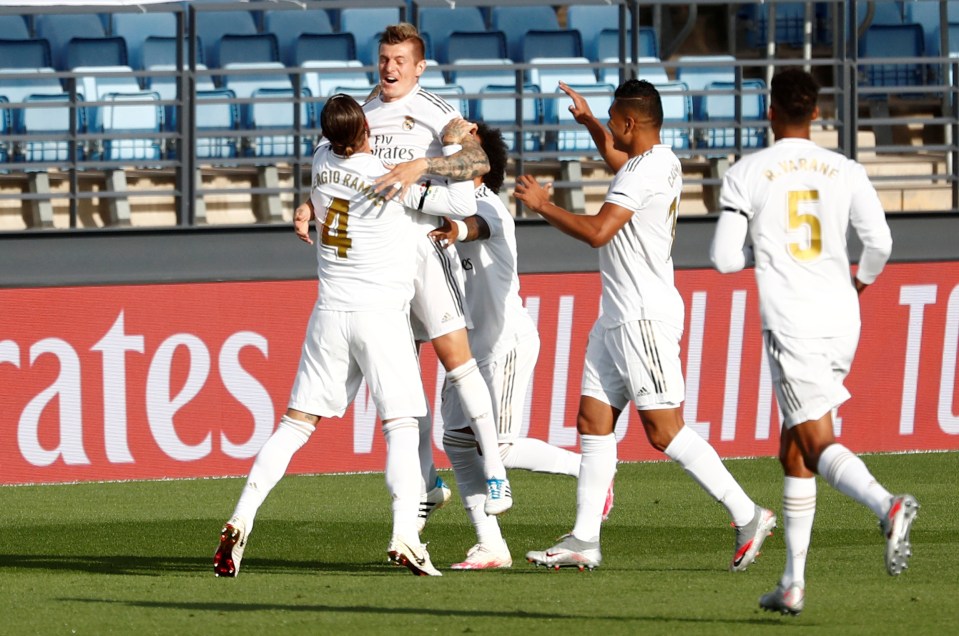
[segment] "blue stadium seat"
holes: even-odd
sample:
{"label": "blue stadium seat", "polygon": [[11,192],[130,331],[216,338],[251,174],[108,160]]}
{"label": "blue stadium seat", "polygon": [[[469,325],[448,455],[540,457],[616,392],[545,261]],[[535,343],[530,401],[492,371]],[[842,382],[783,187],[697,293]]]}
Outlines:
{"label": "blue stadium seat", "polygon": [[453,32],[467,32],[482,33],[486,31],[486,24],[479,7],[460,7],[456,8],[438,7],[424,7],[419,10],[418,25],[420,32],[428,34],[431,40],[434,58],[443,63],[449,63],[453,58],[448,57],[448,43],[450,36]]}
{"label": "blue stadium seat", "polygon": [[[340,93],[352,96],[358,103],[363,104],[367,99],[371,93],[376,87],[375,85],[369,85],[365,86],[337,86],[332,89],[331,95]],[[318,118],[321,107],[320,105],[316,110],[316,116]]]}
{"label": "blue stadium seat", "polygon": [[661,131],[661,143],[671,145],[674,150],[685,150],[691,147],[690,127],[682,125],[689,123],[692,119],[692,101],[688,93],[688,86],[682,82],[667,82],[655,83],[660,94],[664,113],[664,125]]}
{"label": "blue stadium seat", "polygon": [[215,48],[216,52],[216,62],[211,65],[220,68],[239,63],[256,63],[279,62],[279,47],[276,36],[270,32],[261,34],[224,34]]}
{"label": "blue stadium seat", "polygon": [[[642,57],[637,60],[636,69],[637,77],[655,84],[670,81],[665,67],[659,58],[651,57]],[[598,69],[600,82],[611,84],[617,87],[620,83],[619,78],[619,66],[609,66]],[[611,64],[619,62],[618,58],[609,58],[601,61]]]}
{"label": "blue stadium seat", "polygon": [[[926,54],[931,57],[938,57],[941,49],[940,38],[940,7],[938,2],[908,2],[905,6],[905,22],[921,24],[924,34]],[[947,3],[947,17],[949,26],[955,22],[959,22],[959,1],[951,0]],[[950,48],[954,47],[959,48],[959,42],[953,43],[950,37]]]}
{"label": "blue stadium seat", "polygon": [[[148,36],[144,41],[141,48],[140,61],[143,69],[149,69],[156,66],[175,66],[177,62],[176,38],[164,36]],[[196,63],[205,64],[203,41],[197,37],[196,46]],[[189,65],[189,40],[185,38],[183,42],[183,58],[184,66]]]}
{"label": "blue stadium seat", "polygon": [[197,91],[196,112],[196,127],[197,131],[196,152],[198,159],[225,159],[238,157],[238,136],[220,136],[215,133],[238,130],[239,118],[238,106],[233,102],[237,96],[229,89],[218,89],[216,90]]}
{"label": "blue stadium seat", "polygon": [[347,32],[353,34],[360,60],[366,65],[376,65],[378,57],[377,51],[379,34],[388,26],[399,22],[400,18],[399,8],[395,7],[387,8],[345,8],[341,10],[340,19],[340,32]]}
{"label": "blue stadium seat", "polygon": [[69,68],[64,57],[66,46],[69,41],[76,37],[90,38],[103,37],[107,35],[102,22],[96,14],[67,14],[55,13],[53,14],[40,14],[35,16],[34,21],[36,36],[45,39],[49,42],[55,68],[65,70]]}
{"label": "blue stadium seat", "polygon": [[529,61],[533,66],[529,72],[529,82],[539,86],[544,93],[553,93],[560,81],[570,84],[583,85],[595,84],[597,80],[593,69],[582,66],[590,64],[589,60],[583,57],[572,57],[568,58],[550,57],[548,58],[534,58]]}
{"label": "blue stadium seat", "polygon": [[500,31],[470,32],[457,31],[450,34],[447,46],[447,57],[449,64],[466,59],[508,59],[508,53],[505,34]]}
{"label": "blue stadium seat", "polygon": [[131,161],[135,162],[154,161],[161,158],[161,145],[158,137],[150,135],[160,133],[163,123],[162,109],[159,105],[159,95],[153,92],[141,91],[132,94],[110,93],[102,96],[102,100],[111,103],[97,108],[97,120],[90,129],[110,135],[122,135],[122,137],[104,139],[102,159],[106,161]]}
{"label": "blue stadium seat", "polygon": [[715,82],[724,82],[731,83],[735,81],[735,57],[728,55],[717,55],[713,56],[682,56],[678,59],[677,80],[685,83],[692,92],[693,114],[695,121],[704,119],[702,106],[704,98],[703,93],[708,85]]}
{"label": "blue stadium seat", "polygon": [[291,57],[286,60],[287,66],[302,66],[306,61],[329,60],[339,60],[344,61],[357,60],[356,46],[351,33],[319,34],[304,33],[298,37],[290,49]]}
{"label": "blue stadium seat", "polygon": [[583,57],[583,49],[580,33],[575,30],[528,30],[524,36],[521,61],[528,62],[536,58],[572,58]]}
{"label": "blue stadium seat", "polygon": [[31,36],[25,17],[20,15],[0,15],[0,35],[6,39],[29,39]]}
{"label": "blue stadium seat", "polygon": [[[43,139],[28,139],[23,145],[22,151],[24,160],[28,162],[50,162],[63,163],[70,160],[70,143],[65,139],[70,133],[70,95],[63,94],[31,94],[22,101],[26,107],[23,111],[22,120],[22,132],[26,135],[34,135]],[[83,121],[82,108],[76,109],[77,129],[82,131]],[[82,148],[78,143],[77,158],[81,160],[84,156]]]}
{"label": "blue stadium seat", "polygon": [[154,12],[152,13],[117,13],[111,14],[111,32],[113,36],[121,37],[125,40],[129,61],[129,65],[136,69],[144,69],[143,50],[144,44],[149,37],[166,37],[172,40],[176,35],[176,18],[174,14]]}
{"label": "blue stadium seat", "polygon": [[322,61],[303,62],[303,67],[309,69],[321,69],[303,73],[303,85],[309,90],[311,95],[318,98],[325,97],[333,93],[335,88],[348,86],[365,87],[371,84],[369,75],[362,69],[363,65],[357,60],[326,60]]}
{"label": "blue stadium seat", "polygon": [[[172,73],[178,70],[174,64],[158,64],[145,69],[159,74],[145,77],[145,89],[157,93],[162,101],[174,102],[177,98],[177,77]],[[164,125],[167,130],[176,130],[177,124],[177,107],[173,104],[164,105]],[[217,89],[211,75],[197,74],[195,78],[195,84],[197,92],[204,91],[213,91]],[[197,64],[197,71],[203,71],[207,70],[205,65]],[[162,75],[158,73],[169,73]]]}
{"label": "blue stadium seat", "polygon": [[[619,60],[619,30],[602,30],[597,37],[595,57],[589,57],[598,61],[611,58]],[[651,27],[641,27],[638,32],[638,49],[640,58],[659,58],[658,41],[655,30]],[[627,33],[626,50],[628,60],[629,58],[631,42],[629,33]]]}
{"label": "blue stadium seat", "polygon": [[[0,138],[10,133],[10,121],[11,115],[5,105],[8,103],[6,97],[0,96]],[[9,149],[6,141],[0,141],[0,163],[6,163],[9,159]],[[0,169],[0,172],[8,172],[4,169]]]}
{"label": "blue stadium seat", "polygon": [[[254,100],[247,112],[248,116],[245,121],[246,128],[257,133],[250,141],[249,154],[255,157],[291,157],[295,155],[296,139],[294,135],[287,132],[276,134],[261,134],[272,130],[289,131],[294,130],[294,93],[293,89],[271,88],[255,89],[251,96]],[[301,102],[301,126],[305,128],[311,126],[310,111],[307,102]],[[308,156],[312,149],[312,140],[304,137],[301,141],[303,154]]]}
{"label": "blue stadium seat", "polygon": [[[741,136],[743,148],[760,148],[765,146],[766,126],[746,126],[748,122],[764,121],[766,117],[765,83],[761,80],[744,80],[742,84],[741,109],[742,123]],[[704,98],[703,109],[704,120],[711,123],[720,123],[735,119],[736,101],[736,83],[720,82],[713,82],[706,87],[709,92]],[[736,148],[736,127],[719,125],[706,128],[704,132],[705,147],[711,149]]]}
{"label": "blue stadium seat", "polygon": [[599,54],[598,40],[602,31],[607,30],[618,32],[619,26],[619,7],[615,5],[570,5],[567,10],[567,28],[579,30],[584,48],[584,55],[592,60],[597,61],[610,55],[603,56]]}
{"label": "blue stadium seat", "polygon": [[[513,63],[509,59],[496,58],[490,59],[461,60],[450,74],[452,83],[461,86],[466,94],[474,96],[468,98],[472,103],[471,111],[476,119],[476,97],[486,86],[495,85],[515,85],[517,72],[507,67]],[[492,66],[492,68],[484,69],[474,69],[470,66]]]}
{"label": "blue stadium seat", "polygon": [[63,52],[63,61],[67,69],[74,69],[78,67],[110,67],[129,66],[125,40],[120,37],[74,37],[67,43]]}
{"label": "blue stadium seat", "polygon": [[[555,132],[555,149],[560,152],[586,153],[596,155],[597,151],[590,133],[581,125],[577,123],[567,107],[571,102],[570,98],[557,87],[555,99],[546,100],[544,107],[544,123],[568,127]],[[616,87],[608,84],[591,83],[585,85],[571,84],[570,87],[580,93],[586,101],[595,117],[605,123],[608,119],[608,113]]]}
{"label": "blue stadium seat", "polygon": [[465,92],[462,87],[454,84],[425,86],[423,87],[429,92],[441,97],[451,105],[458,110],[462,117],[469,118],[469,102],[464,96]]}
{"label": "blue stadium seat", "polygon": [[516,61],[523,60],[523,41],[527,31],[531,29],[542,30],[556,30],[560,28],[556,12],[549,6],[522,6],[502,5],[493,7],[490,18],[490,27],[494,30],[503,31],[506,36],[509,52],[509,58]]}
{"label": "blue stadium seat", "polygon": [[222,78],[221,88],[227,88],[233,91],[239,99],[248,99],[252,96],[254,91],[260,88],[281,89],[292,89],[292,83],[289,76],[284,72],[285,66],[279,62],[263,62],[259,63],[231,63],[224,67],[225,74]]}
{"label": "blue stadium seat", "polygon": [[[801,46],[804,42],[806,4],[802,2],[777,2],[775,6],[775,22],[774,41],[779,45]],[[745,42],[747,47],[754,48],[765,46],[768,38],[769,6],[748,5],[742,8],[738,14],[739,19],[744,21],[745,29]],[[821,30],[818,23],[823,14],[822,3],[815,3],[811,18],[811,38],[813,43],[818,41]],[[859,13],[862,17],[866,10],[861,8]]]}
{"label": "blue stadium seat", "polygon": [[289,65],[293,64],[289,61],[295,58],[294,49],[295,44],[300,36],[306,34],[332,34],[334,31],[329,14],[325,9],[303,9],[299,10],[268,10],[263,13],[263,31],[275,35],[281,47],[281,58]]}
{"label": "blue stadium seat", "polygon": [[445,87],[449,85],[444,74],[439,68],[439,64],[436,60],[428,59],[426,61],[427,66],[423,73],[419,79],[419,85],[426,88]]}
{"label": "blue stadium seat", "polygon": [[6,39],[0,40],[0,66],[7,68],[46,68],[51,67],[51,56],[49,44],[45,39],[39,38],[35,39]]}
{"label": "blue stadium seat", "polygon": [[[518,150],[516,129],[517,124],[516,109],[515,84],[507,85],[486,85],[481,91],[481,96],[475,103],[473,117],[492,126],[502,128],[504,140],[510,150]],[[539,99],[532,97],[522,97],[522,123],[530,125],[539,125],[542,119],[542,107]],[[524,131],[523,149],[527,151],[538,151],[542,145],[540,132]],[[527,83],[523,88],[523,94],[540,92],[540,87]]]}
{"label": "blue stadium seat", "polygon": [[[59,79],[54,75],[55,71],[51,68],[19,69],[2,68],[0,72],[17,72],[20,77],[0,80],[0,95],[6,98],[10,104],[22,103],[31,95],[50,95],[61,96],[66,94]],[[18,117],[16,113],[21,112],[14,109],[14,127],[19,128]]]}
{"label": "blue stadium seat", "polygon": [[209,67],[224,67],[218,56],[219,43],[222,37],[227,34],[240,35],[256,35],[258,31],[252,14],[248,11],[233,10],[235,11],[208,11],[198,12],[196,16],[197,27],[196,32],[204,44],[204,58]]}
{"label": "blue stadium seat", "polygon": [[924,36],[921,25],[915,24],[900,24],[898,25],[873,25],[868,28],[859,44],[859,58],[865,84],[871,86],[921,86],[924,82],[923,65],[918,63],[873,63],[877,59],[895,57],[924,57]]}

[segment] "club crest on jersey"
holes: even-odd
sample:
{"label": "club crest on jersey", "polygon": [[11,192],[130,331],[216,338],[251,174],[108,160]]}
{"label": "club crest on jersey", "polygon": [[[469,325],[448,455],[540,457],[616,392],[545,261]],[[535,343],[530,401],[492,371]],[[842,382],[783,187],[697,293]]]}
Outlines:
{"label": "club crest on jersey", "polygon": [[413,129],[415,125],[415,120],[410,116],[406,116],[403,121],[402,128],[407,131],[409,131]]}

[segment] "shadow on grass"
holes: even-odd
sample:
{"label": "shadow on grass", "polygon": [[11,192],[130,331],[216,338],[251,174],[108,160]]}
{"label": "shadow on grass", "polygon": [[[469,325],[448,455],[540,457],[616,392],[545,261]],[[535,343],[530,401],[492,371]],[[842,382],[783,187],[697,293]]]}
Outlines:
{"label": "shadow on grass", "polygon": [[179,610],[195,612],[212,612],[223,613],[273,611],[319,613],[339,612],[345,614],[376,614],[420,616],[427,618],[446,617],[557,620],[633,622],[637,621],[653,623],[755,625],[769,626],[773,625],[792,626],[808,629],[814,624],[806,622],[802,624],[785,621],[774,615],[735,619],[685,617],[651,614],[642,614],[614,616],[552,611],[544,612],[517,610],[505,611],[466,609],[442,609],[435,606],[423,607],[393,607],[358,605],[332,605],[310,604],[300,605],[276,603],[187,602],[134,600],[111,600],[76,597],[55,599],[62,602],[121,605],[134,608]]}

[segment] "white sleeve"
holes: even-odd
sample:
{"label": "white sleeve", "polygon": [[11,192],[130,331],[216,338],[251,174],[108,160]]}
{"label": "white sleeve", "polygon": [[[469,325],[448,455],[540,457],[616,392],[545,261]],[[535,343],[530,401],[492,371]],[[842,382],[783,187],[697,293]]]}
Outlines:
{"label": "white sleeve", "polygon": [[[476,212],[475,189],[472,180],[448,183],[439,178],[435,178],[419,182],[409,188],[402,202],[405,207],[428,214],[440,216],[447,216],[451,215],[461,217],[472,216]],[[448,156],[460,150],[461,146],[454,144],[443,147],[444,156]]]}
{"label": "white sleeve", "polygon": [[748,228],[748,222],[745,216],[738,212],[723,211],[720,215],[710,249],[710,259],[716,269],[722,273],[730,273],[742,270],[751,260],[751,249],[744,246]]}
{"label": "white sleeve", "polygon": [[872,284],[883,270],[891,254],[892,238],[878,194],[870,182],[863,167],[857,164],[857,186],[852,196],[850,220],[864,248],[860,258],[856,278],[866,284]]}

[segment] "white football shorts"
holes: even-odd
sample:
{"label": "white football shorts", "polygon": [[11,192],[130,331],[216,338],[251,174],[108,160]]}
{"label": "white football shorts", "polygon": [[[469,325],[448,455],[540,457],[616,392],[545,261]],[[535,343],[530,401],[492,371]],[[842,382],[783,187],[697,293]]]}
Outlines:
{"label": "white football shorts", "polygon": [[470,326],[464,300],[465,286],[461,263],[454,247],[444,248],[436,244],[424,233],[417,238],[417,266],[414,284],[414,296],[411,304],[413,333],[417,342],[424,342]]}
{"label": "white football shorts", "polygon": [[607,329],[597,321],[589,335],[583,373],[581,394],[597,399],[621,411],[632,401],[638,410],[678,408],[685,398],[685,388],[680,359],[681,330],[660,321],[636,320]]}
{"label": "white football shorts", "polygon": [[[526,398],[539,353],[540,341],[538,334],[534,332],[523,337],[514,348],[488,361],[478,367],[490,391],[499,442],[504,443],[512,442],[521,436]],[[445,431],[451,431],[469,428],[470,426],[463,409],[459,394],[447,380],[443,389],[441,410]]]}
{"label": "white football shorts", "polygon": [[314,309],[309,322],[300,360],[289,403],[290,408],[322,417],[340,417],[355,398],[362,379],[365,379],[380,418],[386,420],[402,417],[417,417],[425,415],[427,410],[416,352],[409,324],[409,312],[404,310],[349,312]]}
{"label": "white football shorts", "polygon": [[817,420],[852,397],[842,382],[849,372],[858,345],[859,333],[848,336],[824,338],[793,338],[764,329],[763,334],[764,344],[770,365],[771,378],[786,428],[808,421]]}

